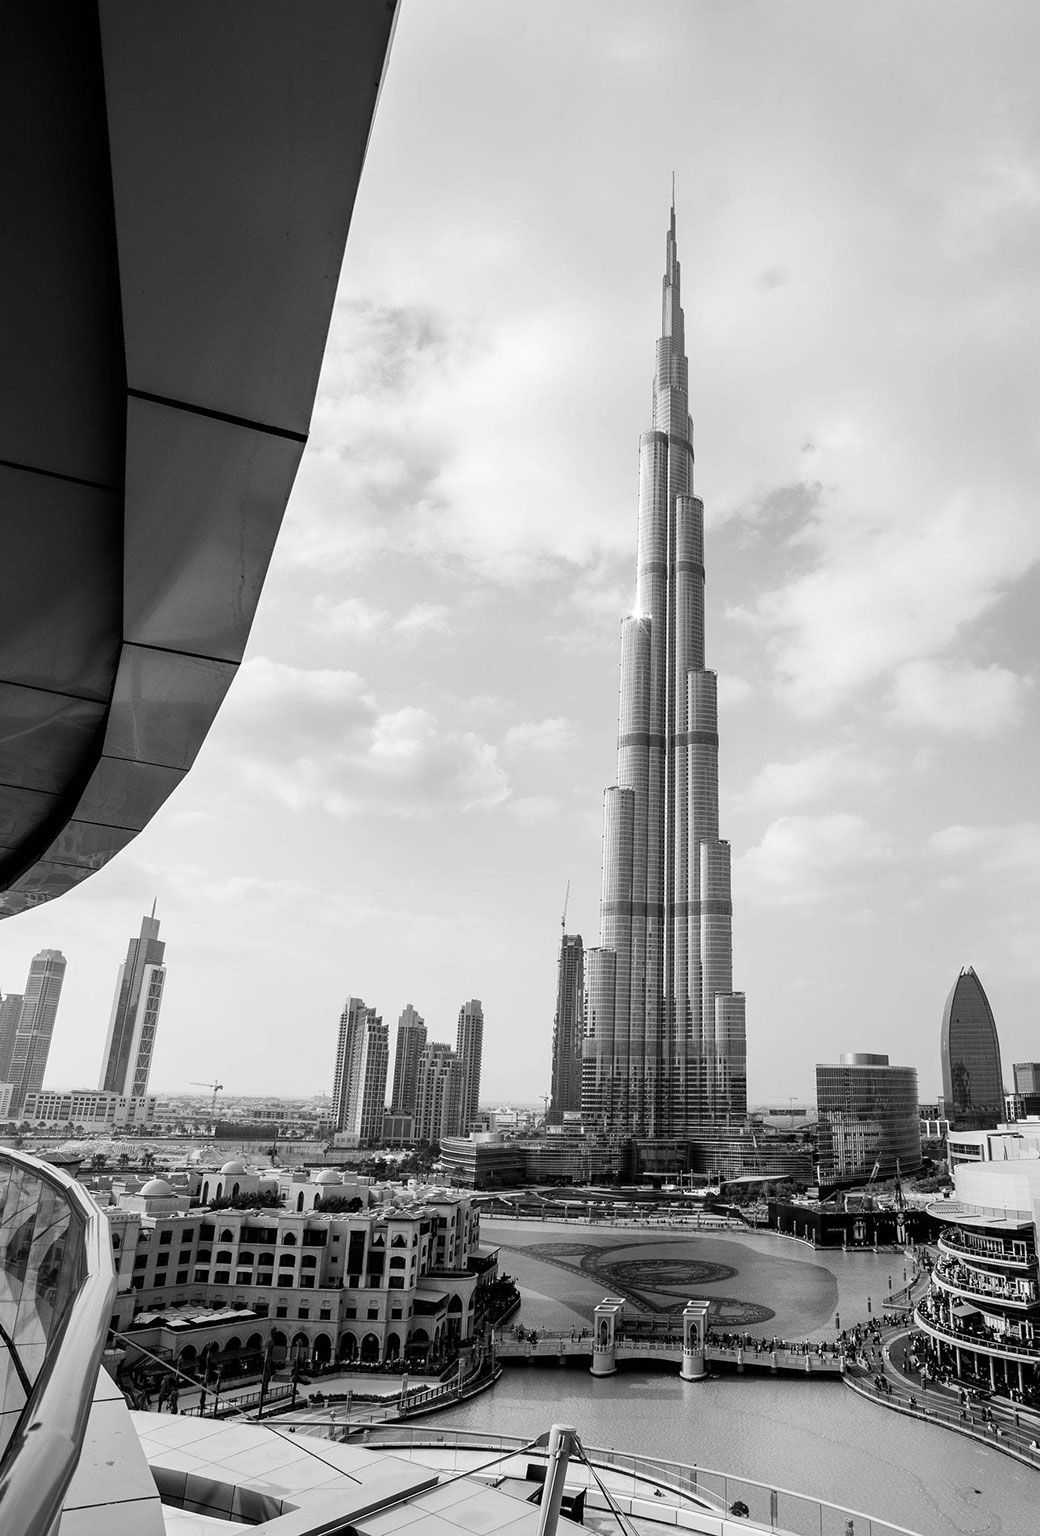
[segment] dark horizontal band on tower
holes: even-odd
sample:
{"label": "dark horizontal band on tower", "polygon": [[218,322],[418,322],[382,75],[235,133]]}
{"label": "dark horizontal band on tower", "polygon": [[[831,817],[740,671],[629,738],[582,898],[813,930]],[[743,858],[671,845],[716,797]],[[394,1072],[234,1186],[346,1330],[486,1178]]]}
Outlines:
{"label": "dark horizontal band on tower", "polygon": [[[664,733],[640,732],[629,732],[619,736],[618,743],[619,750],[626,747],[653,747],[664,750],[666,739]],[[671,738],[674,745],[719,747],[718,733],[713,731],[688,731],[673,734]]]}
{"label": "dark horizontal band on tower", "polygon": [[[601,916],[625,916],[633,918],[654,918],[663,920],[666,914],[664,903],[630,900],[602,903]],[[698,902],[685,902],[672,904],[667,909],[667,915],[674,917],[732,916],[732,901],[706,900]]]}
{"label": "dark horizontal band on tower", "polygon": [[669,568],[673,574],[694,574],[705,580],[705,569],[704,564],[688,560],[677,560],[670,563],[660,560],[652,560],[639,565],[639,575],[669,575]]}

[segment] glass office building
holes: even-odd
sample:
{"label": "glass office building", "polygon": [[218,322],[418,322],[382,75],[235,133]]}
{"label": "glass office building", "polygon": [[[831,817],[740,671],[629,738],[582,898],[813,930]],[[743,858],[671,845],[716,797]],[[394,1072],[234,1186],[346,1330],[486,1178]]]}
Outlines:
{"label": "glass office building", "polygon": [[974,968],[968,967],[961,971],[947,999],[942,1019],[941,1058],[945,1112],[952,1128],[960,1130],[993,1128],[1004,1119],[1004,1095],[999,1041],[992,1009]]}
{"label": "glass office building", "polygon": [[859,1053],[843,1055],[837,1064],[818,1064],[816,1070],[818,1111],[820,1116],[819,1147],[820,1178],[822,1183],[845,1183],[909,1173],[919,1168],[922,1162],[916,1069],[890,1065],[888,1055]]}

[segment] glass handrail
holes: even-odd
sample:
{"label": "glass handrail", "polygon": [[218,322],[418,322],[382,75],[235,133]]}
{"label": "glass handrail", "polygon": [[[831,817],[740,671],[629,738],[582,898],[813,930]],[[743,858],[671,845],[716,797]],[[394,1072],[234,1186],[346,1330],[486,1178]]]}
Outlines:
{"label": "glass handrail", "polygon": [[117,1287],[107,1219],[83,1187],[64,1171],[11,1148],[0,1148],[0,1271],[8,1292],[4,1306],[16,1321],[8,1328],[13,1354],[30,1386],[13,1430],[0,1452],[0,1529],[12,1536],[50,1536],[57,1528],[67,1490],[78,1465]]}

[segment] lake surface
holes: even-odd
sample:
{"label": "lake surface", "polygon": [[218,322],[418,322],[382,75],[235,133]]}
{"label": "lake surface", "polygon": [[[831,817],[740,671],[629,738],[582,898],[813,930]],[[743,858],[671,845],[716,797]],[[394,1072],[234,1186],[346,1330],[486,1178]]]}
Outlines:
{"label": "lake surface", "polygon": [[[682,1383],[676,1371],[621,1370],[615,1377],[595,1380],[585,1370],[510,1365],[494,1389],[427,1422],[511,1435],[537,1434],[555,1421],[573,1423],[588,1443],[699,1464],[831,1500],[905,1526],[923,1536],[1040,1536],[1040,1474],[974,1441],[906,1418],[861,1398],[839,1382],[720,1376],[703,1383]],[[517,1277],[525,1297],[520,1319],[536,1328],[585,1324],[605,1291],[596,1274],[559,1267],[588,1260],[587,1247],[602,1251],[606,1266],[664,1260],[672,1277],[683,1263],[736,1271],[685,1294],[731,1298],[771,1310],[775,1316],[748,1331],[794,1338],[834,1338],[834,1312],[840,1310],[844,1325],[866,1317],[866,1297],[875,1303],[886,1295],[888,1278],[902,1285],[902,1255],[822,1252],[767,1234],[695,1234],[488,1221],[481,1224],[484,1243],[503,1244],[500,1269]],[[546,1263],[545,1244],[580,1250],[555,1259]],[[675,1302],[671,1284],[653,1293],[660,1306]],[[648,1279],[648,1271],[621,1269],[620,1274]]]}

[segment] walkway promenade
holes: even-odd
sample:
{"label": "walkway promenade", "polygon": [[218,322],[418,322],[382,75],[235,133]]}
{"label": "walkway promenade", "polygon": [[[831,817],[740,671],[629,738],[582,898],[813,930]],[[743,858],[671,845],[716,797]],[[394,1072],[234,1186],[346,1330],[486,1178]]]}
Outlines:
{"label": "walkway promenade", "polygon": [[[876,1335],[872,1329],[855,1361],[846,1364],[845,1381],[857,1393],[886,1408],[966,1435],[1040,1470],[1040,1413],[994,1395],[972,1391],[966,1404],[959,1384],[940,1384],[924,1370],[912,1368],[906,1357],[911,1353],[912,1329],[903,1324],[892,1327],[882,1326]],[[896,1296],[906,1304],[913,1305],[928,1290],[928,1274],[924,1271]]]}

